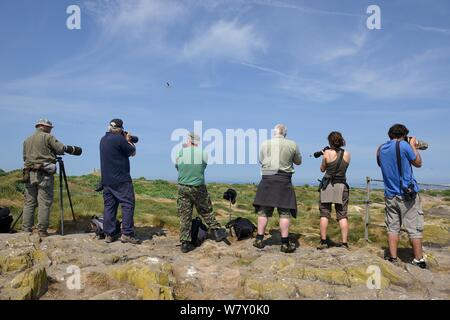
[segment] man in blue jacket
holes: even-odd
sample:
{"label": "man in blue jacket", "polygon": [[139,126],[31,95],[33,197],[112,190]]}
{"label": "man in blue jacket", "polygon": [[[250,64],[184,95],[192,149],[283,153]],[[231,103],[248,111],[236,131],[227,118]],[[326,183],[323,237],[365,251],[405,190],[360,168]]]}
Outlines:
{"label": "man in blue jacket", "polygon": [[130,174],[130,164],[129,157],[136,155],[136,147],[131,141],[132,139],[130,134],[124,131],[123,126],[123,121],[120,119],[113,119],[109,124],[108,131],[101,140],[100,145],[101,174],[102,178],[104,205],[104,230],[106,237],[106,242],[110,243],[118,239],[119,235],[116,231],[116,217],[119,204],[122,206],[122,234],[120,238],[121,242],[126,243],[139,244],[142,242],[134,236],[134,218],[135,198],[132,180]]}
{"label": "man in blue jacket", "polygon": [[418,194],[419,188],[413,173],[412,166],[419,168],[422,166],[422,159],[417,149],[417,140],[413,137],[408,138],[409,131],[403,124],[395,124],[390,128],[388,134],[391,140],[380,146],[377,152],[377,160],[382,172],[385,190],[385,203],[386,207],[385,218],[388,233],[388,237],[390,256],[388,260],[392,262],[397,262],[397,252],[400,230],[402,226],[407,232],[413,248],[414,256],[413,264],[422,268],[426,268],[426,263],[423,258],[422,247],[422,235],[424,223],[423,213]]}

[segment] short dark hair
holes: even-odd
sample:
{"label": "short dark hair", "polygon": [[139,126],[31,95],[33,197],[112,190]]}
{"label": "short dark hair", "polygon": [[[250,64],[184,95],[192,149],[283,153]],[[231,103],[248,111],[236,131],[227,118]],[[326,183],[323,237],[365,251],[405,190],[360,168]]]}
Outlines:
{"label": "short dark hair", "polygon": [[340,148],[346,145],[346,143],[341,133],[336,131],[332,131],[328,136],[328,138],[329,144],[331,148],[336,149]]}
{"label": "short dark hair", "polygon": [[388,134],[389,138],[392,139],[398,139],[406,136],[409,134],[409,130],[402,124],[395,124],[389,129]]}

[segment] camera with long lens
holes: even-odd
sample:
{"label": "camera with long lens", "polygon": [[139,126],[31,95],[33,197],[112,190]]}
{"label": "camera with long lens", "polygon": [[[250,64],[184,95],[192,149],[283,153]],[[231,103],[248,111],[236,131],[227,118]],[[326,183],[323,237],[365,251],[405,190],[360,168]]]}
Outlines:
{"label": "camera with long lens", "polygon": [[325,151],[330,149],[330,147],[328,146],[323,149],[323,150],[315,152],[313,155],[315,158],[318,158],[322,156],[324,152]]}
{"label": "camera with long lens", "polygon": [[[139,141],[139,138],[136,136],[131,135],[130,138],[131,136],[131,142],[135,144]],[[128,134],[128,132],[126,131],[122,131],[122,134],[125,138]]]}
{"label": "camera with long lens", "polygon": [[82,153],[82,148],[77,146],[64,146],[64,152],[68,154],[76,156],[80,156]]}
{"label": "camera with long lens", "polygon": [[[416,140],[416,149],[423,150],[427,150],[428,148],[428,143],[422,140]],[[405,139],[406,142],[409,143],[410,143],[411,137],[406,136]]]}

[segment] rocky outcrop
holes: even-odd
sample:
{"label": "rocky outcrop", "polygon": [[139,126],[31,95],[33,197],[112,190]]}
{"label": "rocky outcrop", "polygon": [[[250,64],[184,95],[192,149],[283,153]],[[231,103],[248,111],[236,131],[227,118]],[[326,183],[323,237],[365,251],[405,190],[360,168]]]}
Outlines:
{"label": "rocky outcrop", "polygon": [[[252,240],[232,241],[232,245],[207,241],[200,247],[187,254],[181,254],[177,236],[166,231],[166,235],[146,240],[139,246],[117,242],[110,244],[94,239],[93,234],[79,234],[42,238],[22,234],[0,235],[0,299],[82,299],[105,300],[142,299],[160,300],[183,299],[448,299],[450,295],[449,289],[450,254],[447,248],[425,248],[430,270],[423,270],[406,263],[391,264],[383,259],[383,251],[377,247],[369,246],[347,250],[343,248],[320,250],[310,247],[301,247],[294,253],[289,255],[281,253],[278,245],[270,245],[260,251],[252,247]],[[377,288],[372,276],[377,269],[380,275],[380,282]]]}

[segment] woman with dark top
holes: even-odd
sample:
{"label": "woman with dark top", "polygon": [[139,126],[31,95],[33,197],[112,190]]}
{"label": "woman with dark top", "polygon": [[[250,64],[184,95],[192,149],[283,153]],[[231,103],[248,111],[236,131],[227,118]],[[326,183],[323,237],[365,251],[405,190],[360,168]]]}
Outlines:
{"label": "woman with dark top", "polygon": [[348,222],[347,213],[349,197],[349,187],[346,181],[346,172],[350,163],[350,153],[341,148],[345,146],[345,141],[341,133],[333,131],[328,136],[329,147],[324,149],[322,162],[320,168],[321,172],[325,172],[320,188],[320,230],[321,238],[320,249],[331,247],[331,242],[327,237],[327,231],[328,221],[331,217],[332,204],[334,203],[336,212],[336,217],[341,229],[342,239],[342,246],[348,248]]}

